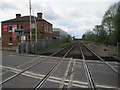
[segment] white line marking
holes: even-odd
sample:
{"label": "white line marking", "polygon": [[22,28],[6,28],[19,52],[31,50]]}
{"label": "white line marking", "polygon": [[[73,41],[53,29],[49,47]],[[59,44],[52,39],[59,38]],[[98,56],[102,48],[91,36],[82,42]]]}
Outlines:
{"label": "white line marking", "polygon": [[[39,74],[27,71],[23,73],[21,74],[25,76],[26,76],[37,79],[42,79],[45,75],[40,74],[38,73]],[[89,87],[87,86],[88,84],[89,83],[80,81],[74,80],[73,80],[73,86],[78,87],[85,88]],[[61,82],[62,78],[61,78],[50,76],[48,80],[48,81],[55,82],[61,84]],[[14,73],[18,73],[22,71],[22,70],[14,68],[4,66],[0,66],[1,67],[11,69]],[[111,86],[101,85],[96,85],[97,87],[102,88],[113,88],[119,90],[120,88]],[[69,81],[67,78],[65,81]],[[65,83],[63,84],[67,85],[69,84]]]}
{"label": "white line marking", "polygon": [[72,74],[70,76],[69,85],[68,83],[68,88],[71,88],[73,83],[73,78],[75,70],[74,72],[74,70],[76,62],[76,60],[72,59],[73,66],[72,67],[72,72],[71,70]]}
{"label": "white line marking", "polygon": [[59,88],[63,88],[63,87],[65,83],[66,78],[70,67],[71,61],[72,63],[72,57],[69,62],[65,73],[63,79],[62,77],[61,86],[60,84]]}

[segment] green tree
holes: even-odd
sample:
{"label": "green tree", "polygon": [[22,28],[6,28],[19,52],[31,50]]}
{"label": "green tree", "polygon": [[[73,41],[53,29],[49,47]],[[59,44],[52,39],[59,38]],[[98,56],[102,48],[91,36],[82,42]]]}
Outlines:
{"label": "green tree", "polygon": [[71,42],[72,40],[72,38],[69,34],[67,38],[66,37],[66,42]]}
{"label": "green tree", "polygon": [[83,36],[82,38],[85,40],[91,40],[96,42],[108,44],[112,44],[116,45],[117,42],[120,42],[120,2],[116,3],[115,3],[109,7],[107,11],[105,13],[103,17],[103,19],[101,25],[96,25],[93,30],[92,32],[86,32]]}
{"label": "green tree", "polygon": [[120,17],[120,9],[119,11],[120,7],[120,2],[116,3],[110,6],[106,12],[105,12],[102,22],[102,24],[105,29],[107,33],[108,41],[107,39],[108,44],[112,44],[116,45],[117,42],[119,42],[119,38],[118,38],[120,31],[119,33],[120,28],[120,24],[119,26],[120,20],[119,21]]}
{"label": "green tree", "polygon": [[94,33],[96,37],[94,38],[96,38],[95,41],[101,43],[105,43],[107,38],[107,35],[105,30],[104,29],[103,25],[96,25],[93,30]]}
{"label": "green tree", "polygon": [[92,32],[94,31],[87,31],[82,37],[83,40],[91,41],[95,41],[95,37],[96,37],[94,33]]}
{"label": "green tree", "polygon": [[111,34],[114,29],[114,18],[117,13],[118,5],[118,3],[114,3],[116,4],[111,5],[105,13],[103,17],[102,24],[103,25],[105,29],[109,36]]}
{"label": "green tree", "polygon": [[116,15],[114,17],[114,30],[110,36],[110,40],[111,44],[117,45],[115,44],[118,42],[120,42],[120,36],[119,38],[120,34],[120,24],[119,26],[120,22],[120,1],[118,4],[118,7]]}

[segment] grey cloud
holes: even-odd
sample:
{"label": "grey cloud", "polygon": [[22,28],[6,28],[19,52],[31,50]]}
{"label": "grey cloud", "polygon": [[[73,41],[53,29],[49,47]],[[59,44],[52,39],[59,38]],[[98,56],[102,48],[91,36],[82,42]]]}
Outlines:
{"label": "grey cloud", "polygon": [[1,6],[2,4],[2,8],[0,9],[5,10],[12,10],[10,9],[14,10],[12,9],[17,9],[17,6],[14,5],[14,2],[9,2],[7,3],[2,1]]}
{"label": "grey cloud", "polygon": [[42,5],[42,4],[33,3],[33,7],[34,5],[33,9],[34,7],[38,12],[42,12],[44,14],[45,18],[51,20],[55,20],[61,17],[54,11],[52,7],[46,4]]}
{"label": "grey cloud", "polygon": [[[37,12],[41,12],[43,13],[43,17],[51,22],[54,26],[55,27],[59,26],[66,27],[65,30],[67,27],[68,34],[69,32],[72,36],[81,37],[84,32],[89,29],[91,30],[92,29],[94,25],[99,24],[101,20],[105,10],[107,10],[107,9],[110,4],[111,3],[100,2],[102,3],[94,2],[75,2],[76,0],[70,0],[73,2],[69,2],[69,3],[64,0],[66,2],[61,2],[60,0],[56,0],[59,2],[53,3],[51,2],[54,0],[39,0],[32,0],[32,7],[35,15]],[[27,12],[29,7],[28,6],[28,2],[25,0],[16,0],[16,4],[15,1],[11,2],[5,3],[5,0],[4,1],[4,3],[2,0],[2,5],[1,12],[4,8],[5,11],[3,12],[8,13],[8,11],[6,11],[11,9],[14,12],[23,12],[23,14],[29,13]],[[21,3],[18,3],[18,1],[21,1]],[[23,4],[24,1],[26,2],[26,3]],[[8,16],[6,13],[5,16]],[[79,1],[81,1],[82,0],[77,0]],[[26,8],[24,7],[27,6]]]}
{"label": "grey cloud", "polygon": [[60,18],[60,16],[54,12],[55,11],[51,8],[45,8],[47,9],[43,9],[43,13],[45,13],[45,17],[50,20],[54,20]]}
{"label": "grey cloud", "polygon": [[61,19],[63,20],[59,20],[58,23],[59,25],[64,26],[68,28],[77,28],[78,26],[78,25],[67,20]]}
{"label": "grey cloud", "polygon": [[76,37],[77,38],[82,38],[82,36],[85,32],[89,30],[90,29],[84,28],[85,29],[77,28],[71,28],[73,29],[69,29],[68,33],[71,35]]}

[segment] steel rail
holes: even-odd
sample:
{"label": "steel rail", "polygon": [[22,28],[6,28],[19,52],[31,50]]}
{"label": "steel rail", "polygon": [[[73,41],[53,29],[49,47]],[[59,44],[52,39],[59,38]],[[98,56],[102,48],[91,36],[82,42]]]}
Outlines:
{"label": "steel rail", "polygon": [[53,69],[49,69],[51,70],[45,75],[43,79],[38,82],[33,88],[33,90],[37,90],[43,86],[49,77],[50,76],[52,75],[57,68],[62,62],[64,59],[72,49],[74,47],[72,46],[66,53],[59,62],[56,63],[52,68]]}
{"label": "steel rail", "polygon": [[[24,65],[28,64],[37,60],[41,58],[40,56],[36,58],[31,60],[31,61],[26,62],[15,67],[13,68],[18,68],[23,66]],[[60,50],[59,51],[54,53],[48,56],[52,56],[67,48],[69,46],[66,46],[66,47]],[[10,71],[11,71],[13,70],[8,70],[0,74],[1,75],[2,75]],[[45,60],[47,58],[46,56]]]}
{"label": "steel rail", "polygon": [[[19,65],[13,68],[18,68],[30,63],[35,61],[41,58],[40,55],[38,58],[32,59],[32,60]],[[2,75],[10,71],[11,71],[13,70],[8,70],[4,72],[0,74],[0,75],[3,74]]]}
{"label": "steel rail", "polygon": [[[39,61],[34,64],[30,66],[18,73],[13,75],[10,77],[1,82],[0,81],[0,85],[1,85],[9,81],[23,73],[28,70],[39,64],[52,56],[56,54],[69,47],[69,46],[66,47],[52,54],[45,58],[40,61]],[[40,58],[35,58],[38,59]]]}
{"label": "steel rail", "polygon": [[91,90],[96,90],[96,86],[95,86],[93,78],[88,65],[85,58],[83,51],[80,45],[79,46],[81,54],[82,52],[83,61],[85,72],[87,78],[88,84],[88,88]]}
{"label": "steel rail", "polygon": [[120,73],[107,62],[106,63],[104,59],[103,59],[92,50],[87,47],[87,46],[83,44],[88,50],[96,56],[102,61],[105,63],[103,64],[105,64],[110,68],[116,73],[119,75],[120,75]]}

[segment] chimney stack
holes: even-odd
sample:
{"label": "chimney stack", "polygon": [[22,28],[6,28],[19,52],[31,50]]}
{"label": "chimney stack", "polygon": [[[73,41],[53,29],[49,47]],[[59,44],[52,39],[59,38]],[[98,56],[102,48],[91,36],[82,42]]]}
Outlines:
{"label": "chimney stack", "polygon": [[21,14],[16,14],[16,18],[17,18],[21,17]]}
{"label": "chimney stack", "polygon": [[37,13],[37,17],[41,18],[42,20],[42,13],[40,12],[41,13]]}

